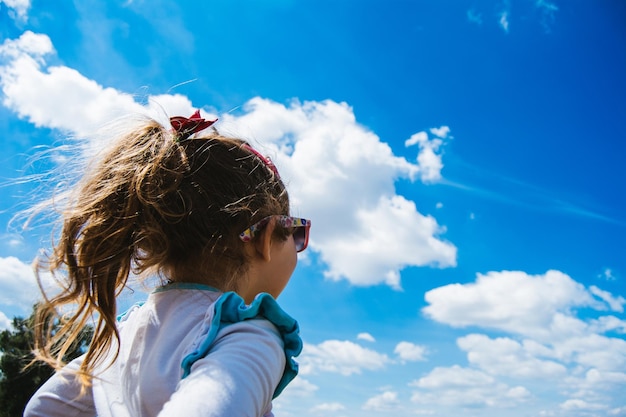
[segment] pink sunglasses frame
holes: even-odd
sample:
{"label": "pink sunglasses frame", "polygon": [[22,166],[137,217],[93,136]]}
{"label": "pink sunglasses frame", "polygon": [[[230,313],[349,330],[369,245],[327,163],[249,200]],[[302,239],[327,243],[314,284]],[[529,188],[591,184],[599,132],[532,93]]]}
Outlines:
{"label": "pink sunglasses frame", "polygon": [[308,247],[309,237],[309,233],[311,225],[311,221],[307,219],[299,218],[283,215],[272,215],[262,219],[245,230],[238,236],[242,241],[247,242],[251,241],[254,236],[257,233],[267,225],[271,219],[276,218],[277,224],[284,228],[296,228],[305,227],[305,233],[303,242],[300,246],[296,241],[296,248],[297,252],[302,252]]}

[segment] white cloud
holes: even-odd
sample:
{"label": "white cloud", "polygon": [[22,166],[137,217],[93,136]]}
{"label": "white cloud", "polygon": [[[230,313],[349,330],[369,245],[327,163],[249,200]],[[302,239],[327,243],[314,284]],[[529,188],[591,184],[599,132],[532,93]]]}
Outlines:
{"label": "white cloud", "polygon": [[[16,307],[25,313],[29,313],[32,306],[39,298],[40,291],[36,281],[32,266],[24,263],[15,257],[0,257],[0,306],[7,306]],[[47,274],[42,274],[42,283],[47,287],[51,282],[51,277]]]}
{"label": "white cloud", "polygon": [[502,6],[502,10],[499,12],[498,17],[499,18],[498,23],[503,30],[507,33],[509,32],[509,20],[511,7],[510,0],[503,0]]}
{"label": "white cloud", "polygon": [[[567,368],[563,365],[554,361],[538,359],[536,356],[539,352],[536,345],[526,346],[510,338],[500,338],[492,339],[485,335],[471,334],[458,339],[457,344],[462,350],[467,352],[468,361],[473,365],[487,372],[491,375],[499,375],[520,378],[556,378],[563,377],[567,372]],[[544,353],[551,353],[550,349],[544,348]]]}
{"label": "white cloud", "polygon": [[[470,405],[502,405],[504,397],[519,394],[521,400],[529,396],[525,388],[503,388],[497,379],[516,380],[532,380],[533,384],[549,381],[560,389],[565,399],[564,406],[574,409],[577,405],[607,403],[626,382],[626,339],[603,335],[608,331],[625,331],[626,322],[615,316],[581,319],[575,314],[578,308],[606,310],[606,304],[616,311],[624,305],[620,298],[593,287],[588,289],[558,271],[549,271],[545,274],[532,276],[521,272],[502,271],[479,275],[475,283],[447,285],[428,292],[425,297],[429,305],[423,310],[425,314],[438,321],[455,326],[477,326],[506,332],[514,336],[493,338],[480,334],[470,334],[457,339],[458,348],[467,353],[467,360],[474,370],[455,367],[435,370],[413,385],[422,389],[415,393],[415,400],[422,404],[439,404],[440,398],[448,398],[452,403]],[[473,379],[474,387],[466,393],[454,387],[446,388],[455,380]],[[478,389],[482,382],[489,389]]]}
{"label": "white cloud", "polygon": [[598,274],[598,278],[600,278],[604,279],[608,281],[614,281],[617,279],[616,278],[611,268],[605,268],[599,276]]}
{"label": "white cloud", "polygon": [[346,376],[354,374],[360,374],[364,370],[378,370],[382,368],[391,361],[387,355],[363,347],[350,341],[328,340],[317,345],[305,344],[302,353],[299,358],[300,366],[300,370],[303,375],[324,372],[338,373]]}
{"label": "white cloud", "polygon": [[3,104],[17,113],[20,117],[25,118],[37,126],[42,126],[80,133],[84,133],[95,126],[104,117],[112,118],[124,113],[127,108],[137,108],[131,97],[120,94],[112,89],[104,89],[95,82],[84,77],[75,70],[65,67],[51,67],[43,70],[45,56],[54,52],[50,39],[46,36],[26,31],[16,40],[6,40],[0,48],[0,56],[10,58],[9,62],[0,68],[0,85],[3,95]]}
{"label": "white cloud", "polygon": [[414,409],[416,410],[412,410],[411,414],[418,415],[436,415],[437,413],[437,412],[433,410],[421,409]]}
{"label": "white cloud", "polygon": [[7,330],[12,328],[12,322],[1,310],[0,312],[0,331]]}
{"label": "white cloud", "polygon": [[455,365],[451,367],[436,367],[426,376],[419,379],[410,385],[421,388],[435,389],[447,387],[466,387],[491,385],[496,381],[493,377],[481,371],[475,370]]}
{"label": "white cloud", "polygon": [[507,33],[509,32],[509,27],[508,12],[503,12],[500,14],[499,23],[503,30]]}
{"label": "white cloud", "polygon": [[428,136],[427,132],[422,131],[412,135],[410,138],[405,141],[405,146],[407,147],[412,146],[417,144],[422,145],[422,146],[428,142]]}
{"label": "white cloud", "polygon": [[16,40],[6,39],[0,47],[1,56],[7,59],[16,61],[23,58],[31,58],[39,66],[45,63],[43,57],[54,52],[54,48],[51,41],[48,36],[34,33],[30,31],[26,31]]}
{"label": "white cloud", "polygon": [[[318,386],[303,378],[300,374],[288,385],[278,398],[273,401],[273,407],[275,414],[283,416],[289,416],[293,415],[286,411],[287,409],[292,408],[294,404],[301,404],[314,397],[314,394],[319,390]],[[277,410],[281,410],[278,413]]]}
{"label": "white cloud", "polygon": [[111,88],[106,88],[87,78],[74,69],[63,66],[46,66],[45,57],[55,53],[54,48],[48,36],[27,31],[15,40],[7,39],[0,47],[0,57],[3,63],[0,67],[0,85],[3,95],[3,105],[17,113],[19,117],[27,119],[36,126],[57,129],[80,136],[94,134],[99,127],[115,119],[131,114],[148,114],[160,120],[167,122],[163,114],[191,114],[192,108],[190,101],[185,97],[178,95],[158,95],[149,97],[150,104],[147,108],[136,102],[132,95],[123,93]]}
{"label": "white cloud", "polygon": [[600,305],[583,286],[559,271],[549,271],[542,275],[529,275],[521,271],[503,271],[478,274],[476,283],[447,285],[427,292],[425,298],[429,305],[423,309],[424,313],[435,320],[457,327],[475,325],[548,340],[585,331],[585,324],[571,316],[571,309],[575,307],[596,306]]}
{"label": "white cloud", "polygon": [[307,397],[313,395],[319,388],[318,386],[312,383],[301,376],[298,376],[288,385],[282,393],[280,399],[288,399],[294,397]]}
{"label": "white cloud", "polygon": [[603,316],[596,319],[590,321],[590,329],[595,333],[604,333],[610,331],[616,331],[622,333],[626,333],[626,321],[618,318],[614,316]]}
{"label": "white cloud", "polygon": [[462,367],[457,365],[450,367],[436,367],[427,375],[409,384],[416,389],[412,396],[411,401],[421,405],[443,405],[448,407],[457,406],[484,406],[511,407],[529,399],[532,394],[523,386],[510,387],[505,384],[497,382],[495,378],[481,371]]}
{"label": "white cloud", "polygon": [[624,310],[623,306],[626,304],[626,300],[623,296],[613,297],[611,293],[602,290],[595,286],[591,286],[589,289],[591,293],[606,302],[611,310],[622,313]]}
{"label": "white cloud", "polygon": [[528,400],[532,396],[529,390],[522,386],[518,386],[508,389],[507,389],[504,396],[509,399],[518,401],[522,402]]}
{"label": "white cloud", "polygon": [[398,355],[401,360],[406,362],[419,361],[423,361],[427,359],[425,357],[428,349],[424,346],[418,345],[405,341],[401,341],[395,346],[394,353]]}
{"label": "white cloud", "polygon": [[581,374],[580,367],[568,377],[563,380],[561,385],[561,389],[566,399],[578,400],[570,403],[570,406],[574,406],[581,401],[584,403],[601,404],[617,406],[622,404],[614,401],[622,398],[621,394],[626,386],[626,372],[620,372],[613,370],[603,370],[592,368]]}
{"label": "white cloud", "polygon": [[585,379],[591,384],[595,385],[600,384],[610,384],[608,385],[617,384],[626,384],[626,372],[601,371],[594,368],[587,371],[585,375]]}
{"label": "white cloud", "polygon": [[447,137],[450,130],[446,125],[439,128],[433,128],[429,131],[439,138],[429,139],[427,132],[418,132],[405,141],[405,146],[409,147],[414,145],[418,145],[419,151],[417,161],[420,168],[419,173],[421,180],[427,183],[441,180],[441,170],[443,169],[442,156],[440,151],[443,144],[443,139]]}
{"label": "white cloud", "polygon": [[447,138],[451,130],[448,126],[441,126],[438,128],[431,128],[430,131],[432,134],[442,139],[443,139]]}
{"label": "white cloud", "polygon": [[30,0],[0,0],[0,10],[3,2],[8,8],[12,10],[12,13],[9,15],[14,19],[18,20],[23,21],[27,20],[27,13],[31,5]]}
{"label": "white cloud", "polygon": [[[479,275],[475,283],[446,285],[427,292],[425,297],[429,305],[423,309],[424,313],[435,320],[457,327],[474,326],[495,329],[530,338],[522,344],[507,338],[493,340],[475,335],[459,339],[459,346],[472,354],[468,358],[485,367],[499,367],[514,366],[489,358],[498,356],[496,350],[514,356],[522,366],[516,372],[524,372],[525,367],[539,374],[545,372],[555,375],[564,370],[556,363],[538,359],[537,356],[553,359],[564,365],[574,363],[588,368],[593,367],[600,369],[621,369],[626,366],[626,340],[608,337],[601,332],[624,329],[624,323],[616,317],[606,316],[585,321],[574,316],[574,307],[590,307],[600,310],[605,306],[595,299],[590,291],[600,295],[603,300],[609,300],[613,307],[621,306],[621,301],[607,292],[587,289],[559,271],[549,271],[545,274],[532,276],[522,272],[502,271]],[[495,374],[499,371],[490,368]]]}
{"label": "white cloud", "polygon": [[608,407],[604,406],[606,405],[590,403],[580,399],[570,399],[560,404],[560,408],[567,411],[591,411],[604,410]]}
{"label": "white cloud", "polygon": [[[345,229],[346,225],[331,218],[336,227],[334,232],[329,231],[315,240],[321,251],[322,258],[329,266],[326,276],[334,280],[338,280],[344,277],[355,285],[372,285],[383,282],[396,289],[400,288],[399,268],[411,265],[432,265],[442,267],[455,265],[456,250],[454,246],[435,237],[443,231],[434,218],[420,214],[416,209],[415,203],[400,196],[394,196],[390,198],[381,197],[376,206],[368,209],[357,207],[352,219],[345,219],[354,225],[355,229],[349,232]],[[344,236],[337,235],[338,230],[343,230]],[[317,216],[322,221],[328,218]]]}
{"label": "white cloud", "polygon": [[364,340],[370,342],[375,342],[375,338],[370,334],[366,332],[365,332],[357,334],[357,339],[360,340]]}
{"label": "white cloud", "polygon": [[24,246],[24,238],[20,234],[12,233],[5,234],[0,234],[0,245],[1,245],[7,248],[7,250],[13,251],[20,248]]}
{"label": "white cloud", "polygon": [[[396,194],[395,182],[399,177],[430,182],[440,179],[442,138],[420,140],[415,164],[395,155],[389,145],[356,121],[353,111],[347,104],[330,101],[301,103],[293,100],[288,106],[257,97],[250,100],[243,106],[241,115],[222,114],[219,129],[226,134],[232,133],[248,139],[262,138],[263,144],[258,148],[272,156],[288,185],[296,213],[314,220],[311,248],[319,253],[327,268],[325,275],[332,280],[345,279],[356,285],[386,284],[400,290],[400,273],[403,268],[411,266],[451,267],[456,265],[456,247],[438,237],[446,231],[433,217],[420,214],[414,202]],[[37,126],[59,129],[82,136],[92,132],[106,122],[121,115],[147,113],[167,124],[166,114],[190,114],[193,106],[187,98],[179,95],[150,96],[148,109],[133,100],[132,96],[100,85],[70,68],[63,66],[46,66],[45,58],[55,52],[48,36],[25,32],[18,40],[5,40],[0,49],[0,54],[4,59],[0,69],[0,85],[3,95],[3,104]],[[441,135],[448,134],[445,126],[433,130]]]}
{"label": "white cloud", "polygon": [[564,362],[571,362],[581,365],[585,368],[596,368],[600,370],[618,371],[619,370],[626,371],[626,340],[618,338],[612,338],[597,334],[589,334],[581,336],[565,338],[565,339],[554,342],[554,349],[555,353],[560,360]]}
{"label": "white cloud", "polygon": [[386,411],[391,411],[397,409],[400,405],[397,392],[389,391],[385,391],[385,392],[370,398],[365,402],[362,408],[365,410],[370,410],[383,412]]}
{"label": "white cloud", "polygon": [[345,406],[340,403],[336,402],[331,402],[333,403],[322,403],[315,406],[311,409],[311,412],[317,413],[321,413],[334,412],[345,410]]}

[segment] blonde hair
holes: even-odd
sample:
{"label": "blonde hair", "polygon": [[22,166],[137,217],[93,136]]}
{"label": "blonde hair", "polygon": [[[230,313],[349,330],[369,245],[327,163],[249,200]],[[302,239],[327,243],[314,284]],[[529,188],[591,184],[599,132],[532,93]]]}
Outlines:
{"label": "blonde hair", "polygon": [[[125,286],[131,272],[141,276],[156,274],[170,281],[187,281],[202,282],[224,291],[237,290],[241,276],[247,266],[243,243],[237,235],[257,221],[271,214],[289,214],[289,199],[282,180],[241,140],[222,136],[214,130],[200,137],[178,141],[170,131],[154,120],[141,121],[136,128],[116,139],[112,147],[71,191],[70,198],[60,217],[60,234],[50,255],[37,260],[37,274],[46,269],[64,284],[61,292],[39,304],[36,317],[35,356],[58,369],[64,365],[63,359],[84,326],[95,320],[94,335],[79,371],[81,383],[88,387],[96,367],[119,339],[116,323],[117,308],[116,298]],[[60,317],[58,311],[74,306],[73,312]]]}

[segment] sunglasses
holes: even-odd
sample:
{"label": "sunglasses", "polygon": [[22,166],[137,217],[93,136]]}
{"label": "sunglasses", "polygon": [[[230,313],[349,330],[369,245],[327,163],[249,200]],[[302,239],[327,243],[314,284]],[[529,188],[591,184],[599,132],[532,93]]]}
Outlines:
{"label": "sunglasses", "polygon": [[276,218],[276,224],[286,229],[291,229],[297,252],[302,252],[308,246],[309,232],[311,224],[310,220],[282,215],[273,215],[266,217],[248,228],[239,235],[240,239],[245,242],[249,242],[255,235],[258,232],[269,223],[272,218]]}

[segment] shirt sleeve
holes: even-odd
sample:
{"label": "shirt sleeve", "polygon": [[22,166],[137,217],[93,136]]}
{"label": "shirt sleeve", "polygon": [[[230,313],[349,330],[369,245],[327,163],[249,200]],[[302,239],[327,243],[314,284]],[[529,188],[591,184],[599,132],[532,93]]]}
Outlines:
{"label": "shirt sleeve", "polygon": [[265,320],[248,320],[224,327],[218,334],[215,341],[207,355],[193,363],[189,375],[179,383],[176,390],[159,415],[159,417],[177,417],[182,415],[190,417],[222,417],[226,416],[259,417],[265,414],[270,415],[272,396],[282,377],[286,361],[282,339],[273,325]]}
{"label": "shirt sleeve", "polygon": [[24,417],[95,417],[96,413],[91,389],[87,387],[85,392],[81,396],[81,385],[74,372],[79,369],[84,357],[80,357],[71,362],[61,370],[53,375],[47,382],[42,385],[29,401],[24,411]]}

